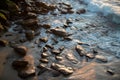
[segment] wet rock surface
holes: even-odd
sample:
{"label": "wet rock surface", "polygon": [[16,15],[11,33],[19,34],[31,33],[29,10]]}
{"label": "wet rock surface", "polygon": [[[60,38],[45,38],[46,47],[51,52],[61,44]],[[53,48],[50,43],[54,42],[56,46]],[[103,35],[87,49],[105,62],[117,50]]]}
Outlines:
{"label": "wet rock surface", "polygon": [[[7,47],[0,47],[0,59],[5,58],[5,62],[1,60],[0,63],[0,68],[1,65],[5,67],[5,69],[1,68],[0,69],[1,74],[0,75],[0,80],[56,80],[120,80],[119,59],[119,53],[120,41],[119,43],[120,35],[119,37],[120,30],[119,25],[115,24],[111,22],[106,18],[102,15],[98,13],[93,13],[86,9],[87,5],[81,1],[77,0],[74,1],[70,0],[43,0],[39,1],[39,0],[24,0],[20,3],[18,2],[21,9],[19,18],[11,23],[11,27],[6,34],[1,36],[2,40],[0,38],[0,45]],[[6,48],[11,48],[11,51],[5,51],[11,53],[6,56],[1,56],[1,55],[6,53],[2,50],[8,49]],[[15,69],[16,72],[11,71]],[[9,76],[10,74],[14,77]],[[5,39],[7,41],[2,41]],[[12,66],[13,68],[9,67]]]}

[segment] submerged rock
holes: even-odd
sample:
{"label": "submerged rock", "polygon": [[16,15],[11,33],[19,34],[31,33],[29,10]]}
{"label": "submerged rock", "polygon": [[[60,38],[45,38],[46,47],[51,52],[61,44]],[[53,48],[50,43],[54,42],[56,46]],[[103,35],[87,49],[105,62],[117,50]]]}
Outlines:
{"label": "submerged rock", "polygon": [[20,55],[26,55],[28,50],[28,48],[24,46],[15,46],[14,49],[14,51],[18,53]]}
{"label": "submerged rock", "polygon": [[83,14],[87,11],[84,9],[79,9],[79,10],[75,12],[78,14]]}
{"label": "submerged rock", "polygon": [[32,40],[34,38],[35,34],[36,33],[32,30],[27,30],[25,33],[25,35],[28,40]]}
{"label": "submerged rock", "polygon": [[73,67],[67,67],[64,65],[53,63],[52,62],[51,68],[52,68],[60,72],[65,75],[69,75],[73,73],[74,72],[72,68]]}
{"label": "submerged rock", "polygon": [[52,33],[54,33],[56,35],[64,37],[68,35],[65,29],[64,28],[56,27],[58,28],[51,29]]}

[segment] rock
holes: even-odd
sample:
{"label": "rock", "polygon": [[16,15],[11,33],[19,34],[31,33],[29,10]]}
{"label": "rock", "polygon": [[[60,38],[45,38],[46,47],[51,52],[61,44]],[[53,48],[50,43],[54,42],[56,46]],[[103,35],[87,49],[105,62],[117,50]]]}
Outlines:
{"label": "rock", "polygon": [[55,49],[53,48],[55,47],[50,44],[46,44],[45,46],[51,49]]}
{"label": "rock", "polygon": [[105,71],[111,75],[114,75],[116,73],[111,69],[107,69],[107,71]]}
{"label": "rock", "polygon": [[72,37],[64,37],[65,40],[71,41],[72,39]]}
{"label": "rock", "polygon": [[14,49],[14,51],[18,53],[19,55],[23,55],[23,56],[27,54],[28,48],[24,46],[15,46]]}
{"label": "rock", "polygon": [[108,61],[106,57],[101,55],[96,55],[95,58],[100,61],[105,62],[107,62]]}
{"label": "rock", "polygon": [[43,52],[49,51],[48,50],[48,48],[47,47],[43,47]]}
{"label": "rock", "polygon": [[45,58],[49,56],[47,52],[43,52],[41,55],[42,58]]}
{"label": "rock", "polygon": [[3,46],[4,47],[8,45],[8,41],[3,39],[0,39],[0,46]]}
{"label": "rock", "polygon": [[27,16],[26,18],[29,19],[32,18],[30,19],[34,18],[37,18],[37,14],[36,13],[29,12],[28,11]]}
{"label": "rock", "polygon": [[21,70],[26,69],[24,68],[31,66],[29,65],[34,65],[34,60],[33,56],[29,55],[27,55],[22,58],[18,60],[14,61],[13,61],[12,65],[14,69],[19,70]]}
{"label": "rock", "polygon": [[38,66],[37,67],[41,69],[46,68],[47,65],[45,64],[41,64]]}
{"label": "rock", "polygon": [[54,49],[50,52],[56,55],[59,55],[61,53],[60,50],[58,50]]}
{"label": "rock", "polygon": [[47,58],[42,58],[39,60],[43,63],[48,63],[49,62]]}
{"label": "rock", "polygon": [[36,33],[32,30],[27,30],[25,33],[25,35],[28,40],[32,40],[34,38],[35,34]]}
{"label": "rock", "polygon": [[63,46],[62,46],[58,49],[61,51],[63,51],[65,47]]}
{"label": "rock", "polygon": [[85,9],[81,9],[76,12],[78,14],[83,14],[87,11]]}
{"label": "rock", "polygon": [[33,66],[30,66],[24,69],[19,72],[18,71],[18,75],[22,78],[26,78],[31,76],[35,76],[36,71],[35,68],[36,70],[35,66],[31,65]]}
{"label": "rock", "polygon": [[51,27],[50,24],[43,24],[42,27],[46,29],[50,28]]}
{"label": "rock", "polygon": [[60,61],[64,59],[60,56],[55,56],[56,60],[59,60]]}
{"label": "rock", "polygon": [[91,59],[95,58],[94,54],[90,53],[87,53],[86,56],[87,57]]}
{"label": "rock", "polygon": [[51,29],[52,33],[54,33],[54,34],[59,36],[64,37],[68,35],[65,29],[58,27],[57,28]]}
{"label": "rock", "polygon": [[40,42],[41,41],[46,43],[48,40],[48,38],[47,37],[44,37],[40,38]]}
{"label": "rock", "polygon": [[71,24],[72,23],[72,19],[70,18],[66,20],[66,24]]}
{"label": "rock", "polygon": [[51,68],[52,68],[60,72],[65,75],[69,75],[73,73],[73,69],[71,67],[67,67],[64,65],[53,63],[52,62]]}
{"label": "rock", "polygon": [[37,25],[38,21],[35,17],[34,19],[27,19],[22,21],[22,25],[25,27],[23,28],[30,27],[33,26],[31,27],[38,25],[38,23]]}
{"label": "rock", "polygon": [[84,56],[86,53],[83,47],[79,45],[78,45],[75,47],[76,51],[81,55],[79,56]]}

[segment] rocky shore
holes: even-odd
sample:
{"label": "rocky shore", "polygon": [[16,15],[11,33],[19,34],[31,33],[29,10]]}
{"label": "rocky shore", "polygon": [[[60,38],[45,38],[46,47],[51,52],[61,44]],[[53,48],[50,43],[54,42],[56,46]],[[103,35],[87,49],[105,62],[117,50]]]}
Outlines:
{"label": "rocky shore", "polygon": [[[0,22],[0,50],[0,59],[1,57],[0,66],[0,80],[120,80],[120,71],[119,67],[120,65],[119,61],[120,55],[120,49],[119,51],[120,44],[119,39],[120,41],[120,30],[119,25],[109,21],[108,19],[99,13],[94,13],[87,10],[88,5],[81,0],[74,0],[76,1],[68,0],[12,0],[15,6],[10,8],[14,8],[17,10],[13,10],[11,13],[9,9],[8,11],[10,12],[9,17],[5,20],[6,18],[0,16],[0,21],[6,20],[4,23]],[[7,32],[2,30],[6,28]],[[8,21],[9,25],[6,25]],[[14,11],[14,15],[13,12]]]}

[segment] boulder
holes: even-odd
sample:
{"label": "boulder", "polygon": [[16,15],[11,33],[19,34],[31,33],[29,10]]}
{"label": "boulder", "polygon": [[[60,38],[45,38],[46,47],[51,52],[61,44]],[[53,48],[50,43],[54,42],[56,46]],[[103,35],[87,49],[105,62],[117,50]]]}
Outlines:
{"label": "boulder", "polygon": [[18,54],[23,56],[27,54],[28,48],[24,46],[15,46],[14,49],[14,51],[18,53]]}
{"label": "boulder", "polygon": [[64,37],[68,35],[65,29],[58,27],[57,28],[51,29],[52,33],[59,36]]}
{"label": "boulder", "polygon": [[53,63],[52,62],[51,68],[52,68],[60,72],[65,75],[69,75],[73,73],[74,72],[72,67],[67,67],[64,65]]}

